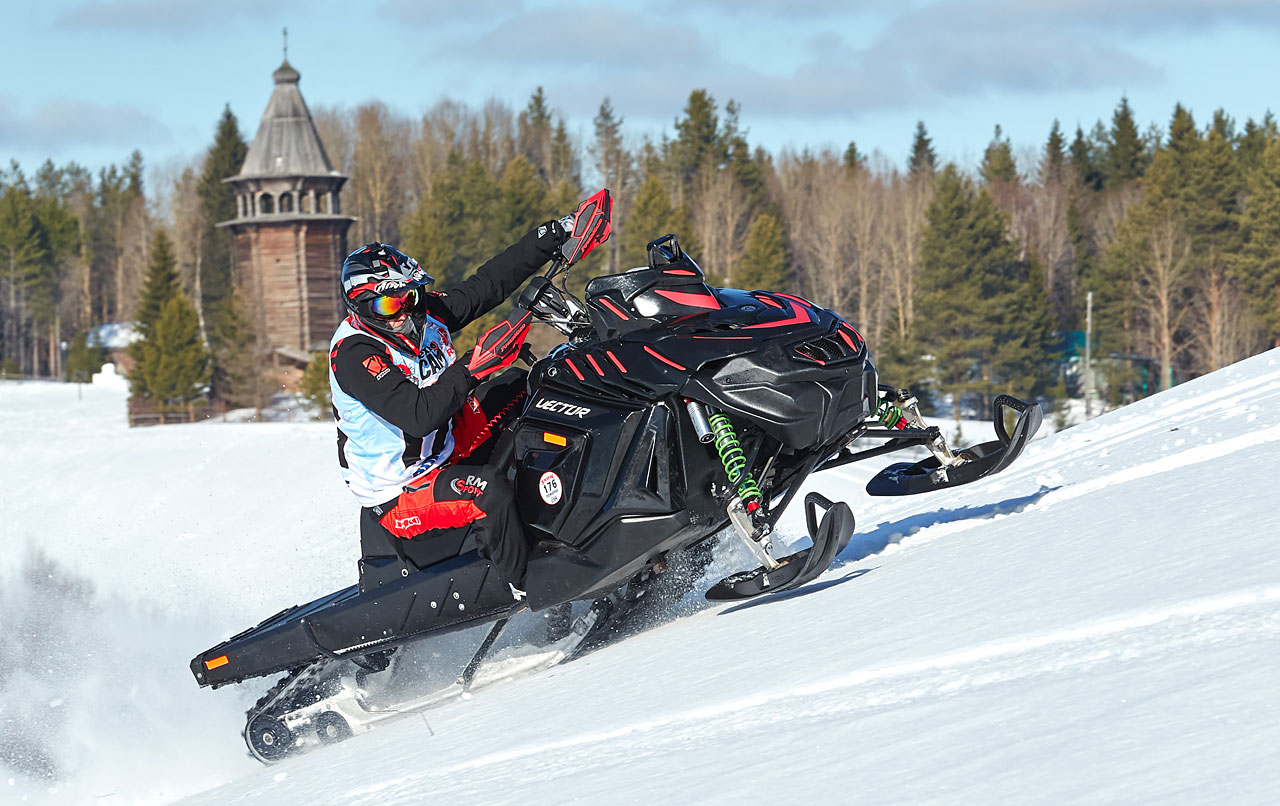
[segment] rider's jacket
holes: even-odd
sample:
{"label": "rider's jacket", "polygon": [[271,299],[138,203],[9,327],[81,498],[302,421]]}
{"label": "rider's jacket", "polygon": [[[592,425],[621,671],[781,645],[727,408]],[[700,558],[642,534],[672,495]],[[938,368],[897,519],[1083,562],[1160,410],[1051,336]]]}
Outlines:
{"label": "rider's jacket", "polygon": [[390,338],[365,327],[351,315],[338,326],[330,345],[330,384],[338,435],[338,456],[343,478],[363,506],[372,507],[392,502],[409,481],[448,462],[455,447],[449,421],[462,407],[475,382],[458,359],[450,335],[501,303],[555,253],[560,241],[542,228],[543,238],[536,229],[479,268],[471,277],[444,293],[426,294],[427,316],[420,344],[403,337]]}

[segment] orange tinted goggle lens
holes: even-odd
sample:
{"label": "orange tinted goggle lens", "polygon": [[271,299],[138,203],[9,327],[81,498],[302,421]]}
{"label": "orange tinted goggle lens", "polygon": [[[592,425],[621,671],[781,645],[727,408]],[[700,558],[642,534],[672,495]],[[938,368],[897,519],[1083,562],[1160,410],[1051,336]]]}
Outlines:
{"label": "orange tinted goggle lens", "polygon": [[411,289],[402,295],[396,296],[376,296],[372,303],[373,312],[377,315],[383,317],[392,317],[396,316],[406,309],[413,307],[417,301],[417,291]]}

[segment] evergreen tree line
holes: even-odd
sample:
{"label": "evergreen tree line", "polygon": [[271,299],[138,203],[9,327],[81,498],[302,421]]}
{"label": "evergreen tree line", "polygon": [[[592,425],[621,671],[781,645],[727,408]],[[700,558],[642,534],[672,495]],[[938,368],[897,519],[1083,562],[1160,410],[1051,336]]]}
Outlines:
{"label": "evergreen tree line", "polygon": [[111,166],[94,175],[75,163],[59,167],[48,160],[30,180],[15,163],[0,176],[0,240],[4,245],[5,268],[0,280],[0,360],[8,374],[86,380],[107,358],[94,330],[105,323],[132,323],[144,340],[127,351],[135,365],[130,374],[132,394],[166,407],[181,407],[198,397],[212,396],[237,405],[261,405],[269,392],[256,337],[248,325],[232,262],[230,233],[215,224],[236,217],[234,192],[222,179],[238,173],[248,148],[234,116],[227,107],[215,127],[214,141],[203,155],[147,198],[142,154],[135,151],[123,167]]}
{"label": "evergreen tree line", "polygon": [[671,130],[658,139],[628,137],[608,98],[601,104],[586,142],[575,143],[539,88],[520,112],[493,101],[478,110],[443,102],[415,121],[379,104],[320,111],[316,118],[338,168],[350,175],[343,207],[358,218],[355,241],[389,240],[421,258],[444,282],[457,278],[518,235],[529,222],[567,210],[582,193],[607,185],[615,195],[615,237],[580,277],[641,265],[648,240],[675,231],[715,283],[742,287],[793,288],[848,317],[868,336],[884,377],[900,384],[987,396],[1003,391],[1040,395],[1062,392],[1058,371],[1066,336],[1085,327],[1085,300],[1092,291],[1095,376],[1113,402],[1141,396],[1263,350],[1280,339],[1280,196],[1280,151],[1267,155],[1278,134],[1272,116],[1239,127],[1221,110],[1202,128],[1178,105],[1167,127],[1139,130],[1127,99],[1121,98],[1108,121],[1067,133],[1056,120],[1040,149],[1018,156],[998,125],[979,166],[941,165],[924,123],[918,123],[902,169],[881,154],[867,156],[852,142],[841,152],[787,149],[775,154],[750,145],[733,100],[721,108],[706,90],[693,90]]}
{"label": "evergreen tree line", "polygon": [[[442,101],[418,119],[398,114],[382,103],[316,110],[314,117],[335,168],[351,178],[343,189],[342,210],[356,217],[348,242],[388,241],[419,258],[443,286],[457,280],[540,221],[569,212],[584,194],[605,185],[613,191],[615,237],[579,270],[574,281],[643,264],[647,241],[674,231],[716,285],[794,290],[848,317],[867,336],[884,380],[962,395],[1048,394],[1059,381],[1060,335],[1083,329],[1086,293],[1093,292],[1094,352],[1112,398],[1140,396],[1255,353],[1280,339],[1280,148],[1272,117],[1238,126],[1221,110],[1202,127],[1179,105],[1167,127],[1139,131],[1127,100],[1121,99],[1108,122],[1067,134],[1056,121],[1036,154],[1016,154],[998,126],[979,166],[941,165],[924,123],[918,123],[902,168],[882,155],[865,155],[852,141],[842,152],[785,149],[775,154],[751,145],[733,100],[721,108],[706,90],[693,90],[670,130],[658,139],[631,137],[607,98],[580,143],[540,88],[519,111],[493,100],[479,108]],[[2,354],[28,372],[43,373],[54,365],[48,344],[91,324],[136,316],[153,229],[162,223],[170,229],[178,286],[193,306],[215,394],[261,396],[255,337],[243,323],[226,233],[212,224],[235,216],[234,200],[221,179],[238,171],[245,143],[227,109],[208,153],[166,189],[166,216],[148,215],[142,192],[140,156],[93,179],[80,169],[46,166],[31,184],[14,168],[5,174],[0,209],[2,243],[29,243],[20,221],[37,221],[54,262],[65,266],[52,286],[30,280],[30,249],[4,255]]]}

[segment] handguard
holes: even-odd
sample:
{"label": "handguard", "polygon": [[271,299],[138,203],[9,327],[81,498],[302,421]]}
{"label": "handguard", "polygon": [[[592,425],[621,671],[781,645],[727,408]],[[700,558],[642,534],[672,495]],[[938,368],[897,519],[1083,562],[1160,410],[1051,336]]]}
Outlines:
{"label": "handguard", "polygon": [[582,202],[575,214],[573,229],[568,240],[560,247],[566,266],[571,266],[584,258],[594,249],[608,239],[611,232],[611,197],[608,189],[603,189]]}
{"label": "handguard", "polygon": [[531,324],[531,311],[521,308],[515,308],[503,322],[487,331],[478,340],[467,365],[467,371],[472,377],[480,379],[509,366],[518,358]]}

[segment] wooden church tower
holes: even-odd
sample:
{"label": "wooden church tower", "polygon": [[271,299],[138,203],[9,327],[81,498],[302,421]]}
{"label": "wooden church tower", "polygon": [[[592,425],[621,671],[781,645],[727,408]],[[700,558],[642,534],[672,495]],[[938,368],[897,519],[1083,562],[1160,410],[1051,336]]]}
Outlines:
{"label": "wooden church tower", "polygon": [[273,74],[275,87],[239,174],[224,180],[234,187],[238,203],[237,218],[218,224],[229,228],[234,235],[233,259],[242,294],[255,317],[258,332],[276,363],[305,367],[311,351],[324,350],[343,314],[339,288],[340,267],[347,253],[346,235],[353,218],[340,214],[339,190],[347,179],[332,168],[298,86],[300,75],[286,59]]}

